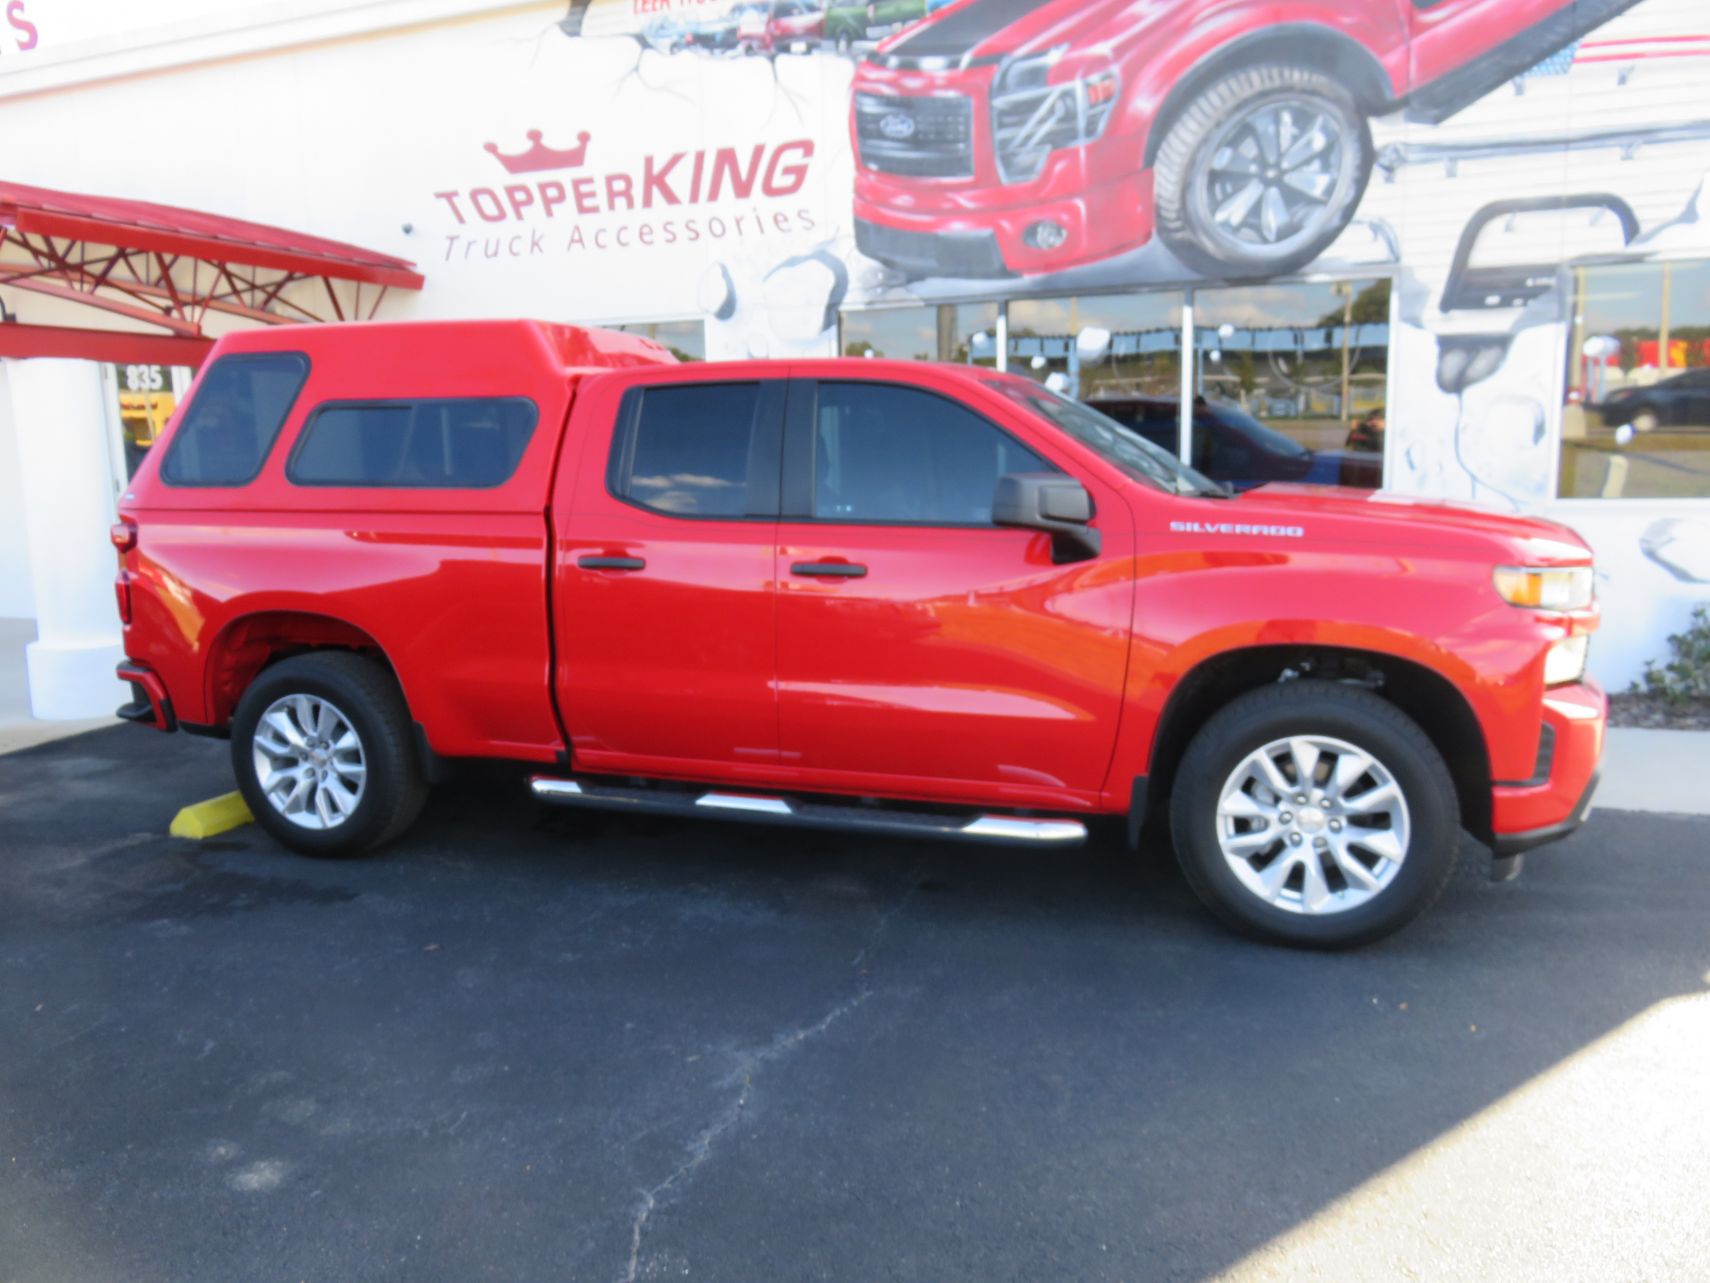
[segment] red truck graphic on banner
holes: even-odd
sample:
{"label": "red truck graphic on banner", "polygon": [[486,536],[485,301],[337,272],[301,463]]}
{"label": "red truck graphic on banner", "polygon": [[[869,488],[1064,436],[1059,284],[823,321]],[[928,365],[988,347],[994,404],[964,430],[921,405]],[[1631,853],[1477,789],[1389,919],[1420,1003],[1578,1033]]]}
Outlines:
{"label": "red truck graphic on banner", "polygon": [[1631,6],[1636,0],[1215,0],[1045,0],[962,0],[893,36],[861,61],[853,81],[852,130],[857,157],[854,215],[860,251],[910,276],[990,277],[1049,272],[1110,257],[1159,237],[1186,267],[1213,278],[1258,278],[1291,272],[1316,259],[1347,226],[1363,194],[1375,159],[1368,120],[1404,108],[1417,120],[1439,122]]}

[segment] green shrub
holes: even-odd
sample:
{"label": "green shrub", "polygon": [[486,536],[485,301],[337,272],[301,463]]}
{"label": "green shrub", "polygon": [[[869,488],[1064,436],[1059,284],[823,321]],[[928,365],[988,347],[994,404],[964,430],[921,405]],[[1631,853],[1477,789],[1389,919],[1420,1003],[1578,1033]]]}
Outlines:
{"label": "green shrub", "polygon": [[1665,662],[1647,660],[1641,681],[1634,684],[1634,692],[1656,696],[1675,706],[1698,700],[1710,700],[1710,608],[1700,604],[1693,609],[1687,628],[1668,637],[1673,657]]}

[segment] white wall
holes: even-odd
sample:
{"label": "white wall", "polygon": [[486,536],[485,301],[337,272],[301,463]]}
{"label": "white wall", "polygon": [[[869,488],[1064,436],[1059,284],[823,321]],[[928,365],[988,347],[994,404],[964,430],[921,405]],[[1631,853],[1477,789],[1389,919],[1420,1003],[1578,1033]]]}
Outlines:
{"label": "white wall", "polygon": [[15,421],[12,413],[10,390],[4,365],[0,363],[0,618],[34,618],[35,610],[23,503],[24,497]]}

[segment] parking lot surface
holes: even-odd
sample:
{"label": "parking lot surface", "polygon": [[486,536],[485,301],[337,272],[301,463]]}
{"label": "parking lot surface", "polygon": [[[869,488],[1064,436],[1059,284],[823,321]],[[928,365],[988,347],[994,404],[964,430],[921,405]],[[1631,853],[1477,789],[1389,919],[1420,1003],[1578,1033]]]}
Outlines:
{"label": "parking lot surface", "polygon": [[1277,1278],[1702,1278],[1710,1237],[1701,1209],[1710,1183],[1710,828],[1705,820],[1605,812],[1510,884],[1489,884],[1475,847],[1434,913],[1395,939],[1350,955],[1298,954],[1232,939],[1199,910],[1162,851],[1131,855],[1112,834],[1077,852],[1044,854],[540,810],[504,771],[442,791],[403,841],[361,862],[313,862],[285,853],[252,826],[200,845],[164,836],[177,807],[230,789],[225,745],[116,728],[0,758],[0,1280],[967,1280]]}

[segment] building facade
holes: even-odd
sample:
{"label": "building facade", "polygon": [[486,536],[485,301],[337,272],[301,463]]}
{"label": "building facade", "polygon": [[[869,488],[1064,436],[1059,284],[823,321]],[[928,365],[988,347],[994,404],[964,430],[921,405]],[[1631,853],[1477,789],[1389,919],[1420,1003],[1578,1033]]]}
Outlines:
{"label": "building facade", "polygon": [[[425,285],[381,301],[382,318],[515,315],[643,329],[689,358],[867,353],[998,365],[1069,390],[1236,486],[1291,480],[1367,486],[1551,515],[1577,528],[1597,549],[1605,621],[1590,666],[1610,686],[1626,685],[1710,589],[1710,18],[1702,0],[757,0],[595,0],[534,4],[423,0],[358,4],[9,0],[0,23],[0,180],[189,206],[359,244],[415,263]],[[49,374],[10,358],[0,379],[0,615],[37,613],[43,593],[79,592],[80,627],[114,645],[109,559],[92,587],[93,555],[39,546],[57,526],[31,517],[47,478],[80,478],[91,529],[188,379],[162,362],[118,361]],[[0,301],[14,320],[67,327],[94,323],[75,300],[6,284],[18,252],[0,246]],[[254,320],[211,313],[201,334]]]}

